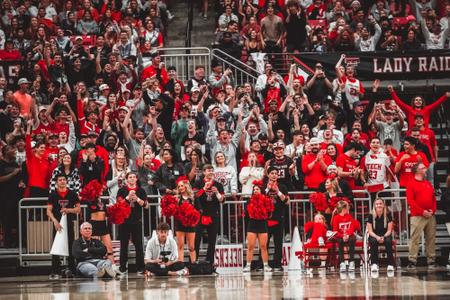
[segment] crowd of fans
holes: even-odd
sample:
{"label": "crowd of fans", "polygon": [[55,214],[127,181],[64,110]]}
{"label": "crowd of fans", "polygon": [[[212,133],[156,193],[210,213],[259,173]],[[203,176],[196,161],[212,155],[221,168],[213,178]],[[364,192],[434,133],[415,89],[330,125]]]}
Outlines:
{"label": "crowd of fans", "polygon": [[411,51],[435,49],[448,49],[450,6],[447,1],[422,0],[400,1],[385,1],[381,0],[371,1],[324,0],[290,1],[241,1],[223,0],[216,7],[218,13],[215,46],[237,59],[252,58],[252,53],[281,53],[316,52],[320,53],[350,51]]}
{"label": "crowd of fans", "polygon": [[[450,97],[450,91],[438,99],[413,98],[410,105],[389,85],[390,101],[379,93],[380,81],[376,79],[368,92],[364,89],[351,65],[344,66],[344,53],[336,65],[337,78],[332,78],[319,62],[315,65],[314,75],[306,79],[297,74],[295,65],[291,66],[289,73],[284,79],[269,61],[255,84],[236,85],[232,70],[223,68],[218,61],[211,61],[211,73],[207,75],[205,66],[197,65],[193,76],[185,82],[178,80],[176,67],[164,65],[158,49],[164,47],[165,32],[170,18],[165,3],[155,0],[144,2],[134,0],[118,2],[84,0],[80,3],[49,1],[2,1],[0,60],[23,60],[14,77],[0,76],[0,130],[1,146],[0,179],[2,210],[3,246],[17,245],[18,201],[24,197],[48,197],[50,192],[68,189],[77,194],[91,181],[97,180],[103,185],[110,204],[116,203],[116,197],[127,198],[131,189],[141,189],[130,198],[140,206],[148,207],[146,196],[170,194],[192,200],[192,189],[213,191],[207,196],[223,202],[225,193],[233,199],[254,193],[256,182],[262,180],[261,190],[286,203],[289,191],[307,190],[324,192],[328,199],[337,195],[353,199],[352,190],[365,188],[372,192],[389,187],[398,180],[401,188],[414,181],[413,166],[420,162],[427,169],[426,178],[432,182],[438,147],[429,123],[430,113]],[[425,42],[427,50],[443,48],[447,39],[450,7],[434,1],[411,1],[413,5],[400,1],[370,3],[355,1],[312,2],[247,2],[238,4],[225,0],[218,22],[219,48],[227,40],[250,51],[280,52],[285,51],[370,51],[376,49],[392,50],[418,48]],[[184,228],[191,260],[195,260],[195,229]],[[276,213],[277,231],[268,233],[282,241],[285,210]],[[138,215],[133,215],[133,220],[121,235],[128,245],[129,234],[136,235]],[[209,178],[221,185],[204,187],[204,178]],[[407,18],[406,24],[395,23],[396,18]],[[349,210],[342,204],[343,217]],[[180,176],[186,177],[180,189]],[[420,32],[415,22],[422,23]],[[329,227],[332,221],[325,215]],[[53,216],[56,230],[59,224]],[[311,21],[322,21],[313,26]]]}

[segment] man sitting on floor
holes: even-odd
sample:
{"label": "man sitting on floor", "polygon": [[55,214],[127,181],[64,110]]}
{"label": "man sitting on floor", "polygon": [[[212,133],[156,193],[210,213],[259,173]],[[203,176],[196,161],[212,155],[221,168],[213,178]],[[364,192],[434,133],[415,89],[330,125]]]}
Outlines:
{"label": "man sitting on floor", "polygon": [[170,228],[167,223],[160,223],[157,228],[157,237],[150,239],[147,245],[145,255],[145,269],[152,275],[160,276],[175,275],[185,275],[188,273],[183,263],[178,261],[178,254],[177,245],[174,239],[168,236]]}
{"label": "man sitting on floor", "polygon": [[107,251],[105,245],[100,240],[92,239],[92,225],[85,221],[80,227],[80,231],[81,237],[73,242],[72,249],[72,253],[78,263],[77,267],[77,271],[81,276],[91,278],[101,278],[107,276],[114,278],[116,274],[112,267],[112,261],[104,258]]}

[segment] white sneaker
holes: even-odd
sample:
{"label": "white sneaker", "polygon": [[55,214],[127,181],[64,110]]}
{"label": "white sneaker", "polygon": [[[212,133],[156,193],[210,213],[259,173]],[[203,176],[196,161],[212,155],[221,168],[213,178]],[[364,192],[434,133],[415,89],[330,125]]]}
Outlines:
{"label": "white sneaker", "polygon": [[379,268],[377,264],[372,264],[371,267],[371,271],[374,272],[378,272],[379,270]]}
{"label": "white sneaker", "polygon": [[106,273],[105,268],[100,268],[97,273],[97,278],[101,278],[104,277],[105,273]]}
{"label": "white sneaker", "polygon": [[247,264],[243,269],[243,271],[244,273],[251,272],[251,267],[249,263],[247,263]]}
{"label": "white sneaker", "polygon": [[450,264],[449,262],[446,266],[447,270],[450,270]]}
{"label": "white sneaker", "polygon": [[176,272],[179,276],[185,276],[189,274],[188,270],[185,268]]}
{"label": "white sneaker", "polygon": [[346,272],[347,268],[345,262],[341,262],[343,263],[340,263],[340,272]]}
{"label": "white sneaker", "polygon": [[266,272],[271,272],[274,270],[269,266],[264,266],[263,271]]}
{"label": "white sneaker", "polygon": [[393,265],[388,265],[387,267],[387,271],[390,272],[395,271],[395,269]]}
{"label": "white sneaker", "polygon": [[352,260],[349,264],[348,271],[350,272],[354,272],[355,270],[355,262],[353,261]]}
{"label": "white sneaker", "polygon": [[109,267],[105,267],[104,269],[108,275],[112,278],[115,278],[116,274],[116,273],[113,268]]}

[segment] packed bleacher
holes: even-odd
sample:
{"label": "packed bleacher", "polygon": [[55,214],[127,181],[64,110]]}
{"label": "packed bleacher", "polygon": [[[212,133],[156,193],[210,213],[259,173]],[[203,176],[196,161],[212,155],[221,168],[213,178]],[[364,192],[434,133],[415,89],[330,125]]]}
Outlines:
{"label": "packed bleacher", "polygon": [[[450,6],[446,1],[286,1],[248,1],[244,3],[226,0],[217,4],[217,35],[215,46],[237,59],[250,57],[251,53],[312,52],[343,52],[333,71],[318,63],[314,67],[314,74],[305,80],[293,64],[286,76],[281,76],[273,62],[267,61],[255,84],[237,85],[231,69],[224,69],[221,61],[211,60],[211,72],[206,75],[207,66],[196,65],[193,76],[186,81],[179,80],[175,66],[166,65],[161,57],[171,16],[162,0],[98,1],[5,1],[1,3],[0,60],[14,62],[7,74],[0,75],[0,125],[1,150],[0,172],[2,243],[4,247],[16,247],[18,242],[18,203],[21,198],[48,198],[47,215],[58,231],[61,214],[79,214],[74,200],[64,199],[72,208],[61,207],[61,190],[69,190],[78,195],[94,180],[100,184],[99,192],[109,200],[88,205],[92,214],[101,217],[91,219],[97,236],[107,235],[106,207],[130,202],[131,210],[120,231],[121,242],[127,246],[130,234],[137,249],[143,247],[139,240],[142,211],[153,199],[146,196],[174,196],[181,202],[187,201],[203,214],[198,227],[180,218],[174,229],[184,235],[177,237],[179,256],[183,257],[184,237],[189,249],[189,259],[195,262],[200,242],[192,233],[207,230],[210,237],[218,233],[218,202],[248,198],[258,191],[276,200],[274,212],[264,216],[269,222],[251,224],[257,233],[273,226],[277,229],[271,233],[279,244],[284,235],[286,207],[290,191],[317,191],[325,195],[326,207],[313,204],[324,217],[324,224],[339,234],[344,244],[349,242],[348,232],[340,233],[338,214],[344,221],[353,206],[353,190],[367,190],[374,201],[377,191],[395,187],[405,188],[416,180],[417,164],[426,168],[425,178],[435,187],[434,171],[438,150],[435,134],[429,127],[431,113],[450,97],[449,91],[434,99],[425,99],[421,94],[409,99],[400,98],[393,86],[388,86],[389,101],[380,92],[380,78],[364,89],[353,65],[345,65],[346,51],[413,51],[419,49],[448,49]],[[121,249],[121,273],[126,271],[126,253],[124,245]],[[142,270],[143,259],[143,253],[137,253],[138,269]],[[275,257],[277,269],[281,253],[277,246]],[[108,243],[104,256],[112,256],[112,250]],[[206,256],[211,261],[214,249],[212,245]]]}
{"label": "packed bleacher", "polygon": [[253,59],[251,53],[282,53],[316,52],[320,53],[350,51],[415,51],[423,49],[448,49],[449,28],[448,23],[450,8],[447,1],[345,1],[295,1],[229,1],[217,1],[217,26],[214,46],[237,59]]}

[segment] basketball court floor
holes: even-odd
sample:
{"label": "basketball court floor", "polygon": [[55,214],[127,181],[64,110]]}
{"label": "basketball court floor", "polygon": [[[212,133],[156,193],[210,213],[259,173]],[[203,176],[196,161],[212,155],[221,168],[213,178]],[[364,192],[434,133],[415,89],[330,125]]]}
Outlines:
{"label": "basketball court floor", "polygon": [[149,278],[139,277],[133,274],[114,280],[63,279],[50,281],[47,276],[31,276],[0,278],[0,299],[48,299],[63,300],[92,299],[96,300],[105,299],[148,299],[152,300],[163,299],[183,300],[198,299],[231,299],[235,300],[242,299],[344,299],[450,299],[450,273],[444,268],[434,271],[419,268],[413,272],[404,270],[389,274],[382,272],[375,276],[357,272],[353,274],[325,273],[319,273],[315,271],[311,274],[305,274],[297,272],[278,273],[268,274],[261,273],[159,278]]}

